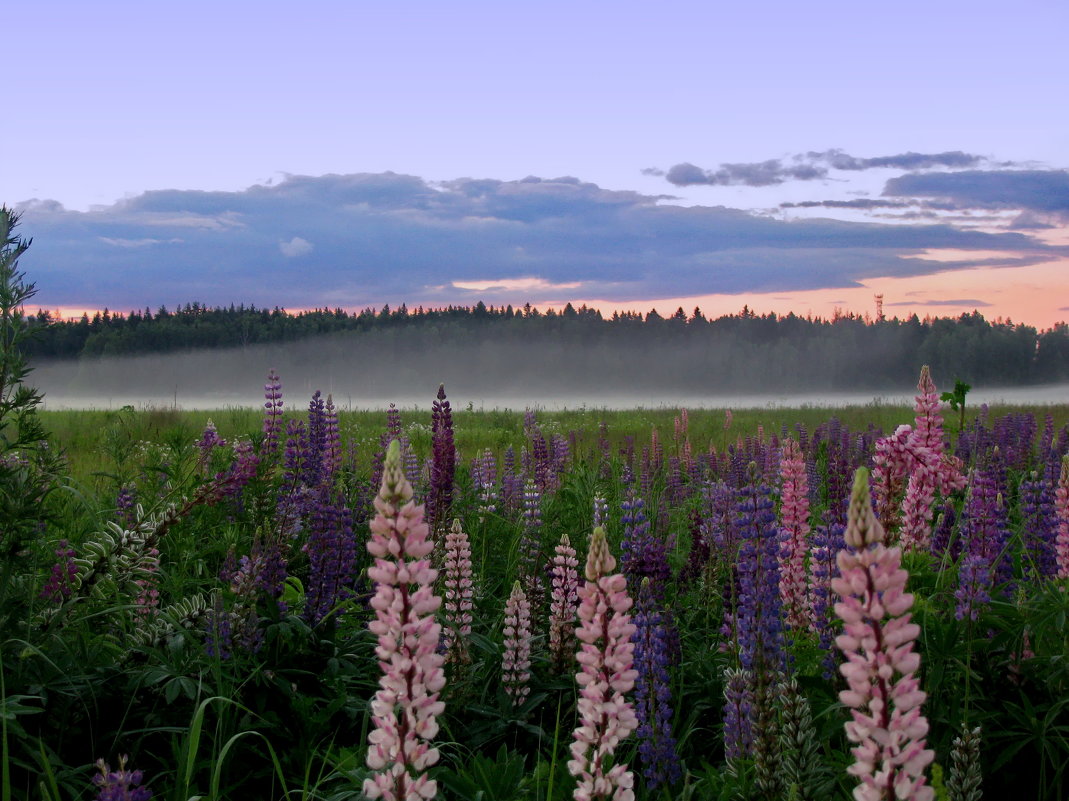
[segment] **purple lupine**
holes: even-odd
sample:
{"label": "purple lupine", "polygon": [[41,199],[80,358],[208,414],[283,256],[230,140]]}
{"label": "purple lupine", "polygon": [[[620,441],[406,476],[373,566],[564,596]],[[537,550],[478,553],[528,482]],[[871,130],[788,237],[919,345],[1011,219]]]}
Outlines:
{"label": "purple lupine", "polygon": [[937,569],[942,569],[950,562],[957,558],[961,550],[961,539],[953,539],[953,532],[958,519],[953,502],[949,499],[944,501],[938,517],[938,524],[934,527],[930,547],[931,553],[937,560]]}
{"label": "purple lupine", "polygon": [[338,421],[338,413],[333,401],[332,395],[328,394],[323,413],[323,445],[321,470],[322,482],[325,486],[330,486],[342,463],[342,447]]}
{"label": "purple lupine", "polygon": [[444,389],[444,385],[440,385],[435,400],[432,404],[432,461],[429,493],[427,499],[428,523],[434,533],[445,527],[452,506],[455,477],[455,449],[451,408]]}
{"label": "purple lupine", "polygon": [[621,568],[634,592],[644,577],[650,578],[653,583],[653,590],[657,597],[663,597],[664,587],[670,577],[670,573],[665,542],[652,531],[651,525],[644,512],[644,501],[629,488],[625,500],[621,503],[623,535],[621,542]]}
{"label": "purple lupine", "polygon": [[74,580],[78,573],[78,568],[74,561],[76,553],[66,539],[61,539],[54,552],[57,560],[51,567],[49,578],[38,597],[59,603],[71,597],[74,587]]}
{"label": "purple lupine", "polygon": [[493,453],[490,449],[485,449],[483,453],[474,460],[472,469],[473,483],[479,502],[479,514],[481,522],[487,516],[496,512],[496,493],[495,486],[497,482],[496,465]]}
{"label": "purple lupine", "polygon": [[956,615],[960,620],[967,616],[975,620],[980,608],[986,604],[990,593],[996,585],[1002,585],[1004,593],[1009,592],[1012,581],[1012,561],[1007,551],[1010,538],[1010,532],[995,480],[990,471],[977,469],[972,471],[968,496],[962,511],[959,529],[962,555],[959,570],[959,588],[956,594],[958,600]]}
{"label": "purple lupine", "polygon": [[122,755],[119,759],[119,769],[113,772],[109,765],[102,759],[98,759],[95,764],[99,772],[93,776],[92,783],[99,790],[95,801],[148,801],[153,797],[153,793],[147,786],[143,786],[143,772],[140,770],[126,771],[127,755]]}
{"label": "purple lupine", "polygon": [[1055,576],[1057,572],[1057,562],[1055,546],[1057,524],[1054,487],[1049,479],[1033,471],[1028,479],[1021,482],[1020,491],[1020,505],[1025,547],[1025,575],[1047,578]]}
{"label": "purple lupine", "polygon": [[320,491],[310,514],[307,539],[303,549],[309,558],[310,564],[303,617],[310,626],[317,626],[334,611],[339,604],[352,596],[352,585],[356,567],[356,543],[349,521],[349,514],[344,506],[331,500],[325,491]]}
{"label": "purple lupine", "polygon": [[277,449],[282,428],[283,401],[281,380],[276,371],[272,368],[268,374],[268,378],[264,388],[265,394],[262,452],[266,454],[272,453]]}
{"label": "purple lupine", "polygon": [[753,724],[754,684],[752,671],[729,667],[724,670],[724,692],[725,702],[723,710],[724,727],[723,732],[725,755],[729,763],[737,759],[751,755],[754,739]]}
{"label": "purple lupine", "polygon": [[256,453],[250,440],[241,439],[234,442],[233,447],[234,460],[227,470],[216,474],[214,481],[220,491],[220,497],[238,498],[245,486],[256,476],[260,459],[260,455]]}
{"label": "purple lupine", "polygon": [[682,775],[681,767],[672,730],[672,714],[670,680],[668,670],[670,660],[668,636],[659,609],[659,604],[648,577],[643,577],[639,591],[634,620],[636,630],[634,636],[634,666],[638,673],[635,686],[635,709],[638,722],[639,754],[648,789],[652,790],[662,784],[674,784]]}
{"label": "purple lupine", "polygon": [[526,595],[533,608],[538,609],[542,601],[542,550],[541,535],[542,529],[541,506],[541,495],[534,481],[528,480],[524,489],[523,524],[519,547],[519,571]]}
{"label": "purple lupine", "polygon": [[137,521],[137,512],[136,508],[137,500],[137,489],[135,485],[131,483],[127,483],[122,485],[116,498],[116,516],[117,520],[124,528],[128,529],[135,525]]}
{"label": "purple lupine", "polygon": [[307,419],[307,449],[302,476],[302,482],[309,487],[319,487],[323,473],[323,457],[326,441],[325,402],[320,391],[316,390],[310,400]]}
{"label": "purple lupine", "polygon": [[571,458],[571,448],[568,439],[559,434],[553,434],[550,445],[550,460],[553,476],[554,487],[559,486],[560,478],[566,471]]}
{"label": "purple lupine", "polygon": [[819,525],[812,534],[812,548],[809,568],[810,584],[809,594],[812,600],[813,623],[823,657],[822,661],[824,678],[829,679],[835,676],[836,662],[833,646],[837,621],[833,611],[834,600],[830,582],[837,573],[836,560],[837,554],[844,546],[845,524]]}
{"label": "purple lupine", "polygon": [[738,558],[738,610],[736,623],[741,667],[758,672],[786,670],[787,661],[784,639],[782,605],[779,592],[779,542],[769,487],[758,483],[755,467],[751,472],[751,482],[738,490],[737,525],[742,538]]}
{"label": "purple lupine", "polygon": [[514,447],[510,446],[505,450],[501,483],[501,497],[504,508],[510,512],[514,512],[522,507],[524,488],[524,481],[522,475],[517,472]]}
{"label": "purple lupine", "polygon": [[197,462],[198,470],[204,473],[208,471],[213,453],[216,448],[226,447],[226,441],[219,435],[215,425],[209,418],[200,438],[196,441],[195,446],[199,452]]}

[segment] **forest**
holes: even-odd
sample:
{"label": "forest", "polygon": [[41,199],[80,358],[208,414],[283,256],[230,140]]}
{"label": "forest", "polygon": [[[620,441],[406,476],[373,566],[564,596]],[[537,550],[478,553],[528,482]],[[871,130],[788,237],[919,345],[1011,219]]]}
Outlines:
{"label": "forest", "polygon": [[[1047,331],[1007,320],[988,321],[977,311],[954,318],[872,318],[840,313],[829,319],[774,314],[758,315],[745,306],[739,313],[708,319],[697,308],[689,315],[681,308],[667,318],[656,313],[616,312],[610,318],[586,306],[541,311],[531,306],[490,306],[479,304],[432,309],[383,306],[354,313],[339,309],[321,309],[292,313],[278,307],[270,310],[246,305],[210,308],[193,302],[171,311],[164,307],[121,314],[108,311],[65,321],[44,309],[26,318],[34,333],[23,349],[32,364],[61,359],[116,356],[303,342],[329,337],[334,348],[406,342],[466,352],[492,344],[511,353],[510,343],[538,353],[567,353],[570,363],[587,362],[586,374],[604,380],[598,370],[651,369],[656,380],[656,365],[671,354],[672,384],[693,380],[675,370],[681,358],[697,373],[715,373],[720,387],[782,389],[818,384],[833,389],[896,387],[912,381],[923,364],[949,379],[1003,386],[1069,381],[1069,326],[1062,322]],[[620,360],[632,353],[641,363],[625,364]]]}

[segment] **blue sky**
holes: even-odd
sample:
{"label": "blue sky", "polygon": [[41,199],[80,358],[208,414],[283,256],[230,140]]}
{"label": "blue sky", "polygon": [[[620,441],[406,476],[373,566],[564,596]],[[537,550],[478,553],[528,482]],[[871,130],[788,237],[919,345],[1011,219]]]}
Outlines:
{"label": "blue sky", "polygon": [[589,302],[618,308],[678,303],[728,311],[742,306],[827,314],[835,305],[866,312],[878,290],[895,313],[958,313],[972,308],[1047,325],[1064,317],[1069,290],[1069,106],[1062,101],[1069,72],[1064,43],[1069,7],[1065,2],[813,3],[306,2],[37,2],[21,7],[5,45],[9,78],[0,201],[23,210],[23,232],[36,240],[22,263],[48,307],[121,309],[191,301],[304,307],[467,302]]}

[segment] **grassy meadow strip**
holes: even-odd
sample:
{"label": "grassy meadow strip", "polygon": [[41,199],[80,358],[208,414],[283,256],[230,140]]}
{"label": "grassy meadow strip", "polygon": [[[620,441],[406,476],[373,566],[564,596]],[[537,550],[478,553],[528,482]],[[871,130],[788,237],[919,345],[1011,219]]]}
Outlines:
{"label": "grassy meadow strip", "polygon": [[0,452],[3,536],[0,588],[4,799],[289,799],[432,798],[483,801],[590,799],[918,799],[1060,799],[1069,794],[1069,466],[1069,406],[966,408],[964,431],[923,372],[916,407],[570,410],[454,411],[442,389],[424,408],[347,413],[322,396],[281,398],[276,377],[269,377],[265,409],[47,411],[25,403],[45,438]]}

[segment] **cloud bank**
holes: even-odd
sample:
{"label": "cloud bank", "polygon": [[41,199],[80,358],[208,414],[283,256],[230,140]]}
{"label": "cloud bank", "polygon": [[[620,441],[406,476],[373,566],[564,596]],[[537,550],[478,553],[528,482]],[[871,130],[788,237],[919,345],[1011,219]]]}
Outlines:
{"label": "cloud bank", "polygon": [[[547,303],[579,298],[619,302],[711,294],[849,287],[876,276],[911,276],[958,268],[964,264],[923,258],[927,250],[985,251],[984,265],[1012,266],[1050,259],[1066,253],[1023,232],[987,233],[946,224],[896,225],[819,220],[784,221],[731,208],[671,205],[665,196],[610,190],[572,177],[510,181],[465,178],[434,185],[416,176],[384,173],[290,177],[271,186],[258,185],[239,192],[154,190],[107,207],[76,213],[50,200],[24,203],[22,233],[35,239],[20,265],[38,285],[38,301],[47,306],[138,308],[198,301],[211,305],[238,303],[297,308],[394,304],[504,303]],[[963,178],[962,183],[888,186],[953,204],[989,195],[974,172],[922,177]],[[1004,260],[990,258],[991,251],[1005,254]]]}

